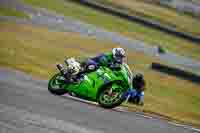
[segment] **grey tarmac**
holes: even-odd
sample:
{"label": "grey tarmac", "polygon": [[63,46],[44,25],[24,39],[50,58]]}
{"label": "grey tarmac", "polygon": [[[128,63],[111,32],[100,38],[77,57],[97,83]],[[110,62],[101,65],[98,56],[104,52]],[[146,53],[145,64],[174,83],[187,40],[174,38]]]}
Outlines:
{"label": "grey tarmac", "polygon": [[64,98],[59,96],[55,96],[49,93],[47,87],[48,81],[39,78],[33,77],[25,73],[8,69],[2,68],[0,70],[0,133],[37,133],[104,133],[134,133],[132,132],[142,133],[193,133],[198,131],[187,128],[182,127],[173,125],[164,120],[156,119],[150,119],[141,116],[133,112],[123,112],[112,110],[104,109],[98,106],[89,104],[68,98]]}

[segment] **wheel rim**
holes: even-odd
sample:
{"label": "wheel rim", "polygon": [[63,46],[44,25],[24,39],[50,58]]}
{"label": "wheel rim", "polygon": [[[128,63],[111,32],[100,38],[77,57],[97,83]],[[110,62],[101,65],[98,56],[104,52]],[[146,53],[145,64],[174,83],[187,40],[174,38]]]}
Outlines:
{"label": "wheel rim", "polygon": [[107,105],[111,105],[116,103],[121,99],[122,95],[122,90],[121,89],[117,89],[113,90],[113,91],[110,95],[109,92],[110,89],[109,88],[105,90],[100,94],[100,99],[99,99],[102,104]]}
{"label": "wheel rim", "polygon": [[64,77],[59,74],[57,75],[51,80],[50,84],[50,88],[53,90],[58,90],[63,88],[64,81],[65,81]]}

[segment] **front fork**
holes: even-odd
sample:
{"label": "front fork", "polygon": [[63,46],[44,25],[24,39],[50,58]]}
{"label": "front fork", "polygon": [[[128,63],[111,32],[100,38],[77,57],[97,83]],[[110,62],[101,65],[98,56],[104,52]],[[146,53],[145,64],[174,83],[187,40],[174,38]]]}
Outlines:
{"label": "front fork", "polygon": [[56,65],[58,69],[64,77],[65,73],[64,72],[65,70],[62,64],[58,64]]}
{"label": "front fork", "polygon": [[113,91],[112,87],[111,87],[108,92],[108,95],[111,96]]}

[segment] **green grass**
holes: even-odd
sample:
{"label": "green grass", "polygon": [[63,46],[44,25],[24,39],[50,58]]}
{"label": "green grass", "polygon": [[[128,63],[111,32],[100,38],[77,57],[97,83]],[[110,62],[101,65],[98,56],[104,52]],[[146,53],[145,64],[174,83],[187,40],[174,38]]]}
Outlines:
{"label": "green grass", "polygon": [[[114,47],[118,46],[118,44],[114,44],[110,42],[102,41],[98,41],[94,39],[87,37],[81,37],[79,34],[67,32],[67,33],[60,32],[50,31],[45,28],[41,27],[35,27],[28,25],[24,25],[16,24],[12,23],[0,22],[0,67],[7,67],[23,71],[33,75],[43,77],[41,78],[47,79],[57,72],[55,64],[58,63],[62,63],[65,58],[72,56],[80,58],[85,58],[89,56],[93,56],[102,52],[110,51]],[[151,62],[156,61],[161,62],[157,59],[152,57],[146,56],[142,53],[133,51],[129,49],[126,49],[128,56],[128,63],[134,72],[143,72],[145,76],[147,83],[147,89],[145,97],[145,107],[137,107],[133,105],[129,104],[128,106],[130,110],[140,110],[146,112],[151,112],[169,117],[170,118],[200,126],[200,92],[199,85],[194,84],[188,81],[182,80],[175,77],[159,73],[151,70],[148,66]]]}
{"label": "green grass", "polygon": [[28,17],[25,13],[14,10],[16,9],[12,9],[5,7],[1,7],[0,5],[0,16],[13,16],[23,18],[28,18]]}
{"label": "green grass", "polygon": [[78,19],[95,25],[101,27],[105,28],[112,31],[118,32],[129,37],[136,39],[142,40],[152,45],[157,45],[159,44],[170,51],[183,55],[194,58],[195,59],[200,60],[200,53],[199,55],[200,48],[198,45],[194,44],[183,39],[178,38],[164,33],[157,30],[152,29],[136,23],[129,22],[127,21],[114,16],[108,15],[104,13],[100,12],[94,10],[80,5],[67,0],[65,2],[62,0],[48,0],[44,1],[38,0],[21,0],[26,3],[40,7],[46,8],[58,12],[56,13],[61,13],[67,16],[70,16],[76,19]]}
{"label": "green grass", "polygon": [[177,30],[185,32],[189,32],[197,36],[200,36],[200,31],[199,20],[192,17],[192,16],[184,14],[179,13],[175,10],[169,9],[170,8],[165,8],[157,4],[158,5],[147,3],[143,2],[145,1],[131,0],[125,0],[121,1],[117,0],[95,0],[96,2],[101,3],[108,6],[112,7],[118,10],[121,9],[128,12],[130,15],[134,15],[142,17],[147,18],[160,22],[160,23],[165,25],[169,25],[176,28]]}

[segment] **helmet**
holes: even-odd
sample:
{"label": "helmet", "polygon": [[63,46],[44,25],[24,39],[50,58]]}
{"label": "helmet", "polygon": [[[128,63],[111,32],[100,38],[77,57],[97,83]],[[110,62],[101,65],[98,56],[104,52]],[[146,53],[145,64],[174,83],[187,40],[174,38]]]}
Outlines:
{"label": "helmet", "polygon": [[112,52],[113,56],[113,57],[117,62],[118,60],[121,61],[125,56],[125,50],[122,48],[113,48]]}

